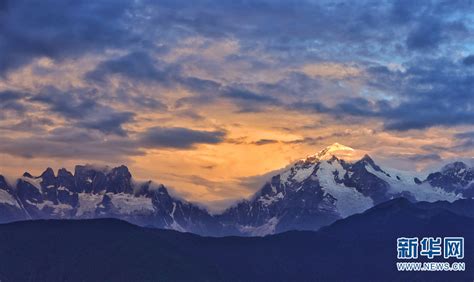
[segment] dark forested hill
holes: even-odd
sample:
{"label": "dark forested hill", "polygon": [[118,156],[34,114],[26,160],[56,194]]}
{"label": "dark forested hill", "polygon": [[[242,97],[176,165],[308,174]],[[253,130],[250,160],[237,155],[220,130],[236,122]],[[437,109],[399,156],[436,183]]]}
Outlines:
{"label": "dark forested hill", "polygon": [[[213,238],[167,230],[143,228],[115,219],[69,220],[43,220],[19,222],[0,225],[0,281],[332,281],[336,280],[355,281],[388,281],[392,280],[415,281],[472,281],[474,260],[474,220],[471,213],[466,213],[474,207],[473,200],[462,200],[450,204],[445,202],[429,203],[412,203],[404,199],[396,199],[377,206],[363,213],[341,220],[318,232],[290,232],[264,237],[233,237]],[[465,236],[465,261],[466,272],[420,272],[400,273],[396,271],[396,240],[397,236]]]}

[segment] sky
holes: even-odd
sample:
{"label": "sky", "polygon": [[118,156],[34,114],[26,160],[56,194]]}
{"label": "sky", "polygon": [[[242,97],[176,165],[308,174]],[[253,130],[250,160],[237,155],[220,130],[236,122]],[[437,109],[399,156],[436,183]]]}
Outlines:
{"label": "sky", "polygon": [[456,158],[474,157],[474,2],[469,0],[429,1],[237,1],[178,1],[104,0],[100,1],[0,0],[0,174],[18,177],[25,171],[38,175],[47,167],[73,169],[76,164],[127,165],[137,181],[151,179],[166,186],[185,199],[217,207],[255,192],[265,175],[337,142],[367,153],[382,163],[403,169],[422,169],[432,164]]}

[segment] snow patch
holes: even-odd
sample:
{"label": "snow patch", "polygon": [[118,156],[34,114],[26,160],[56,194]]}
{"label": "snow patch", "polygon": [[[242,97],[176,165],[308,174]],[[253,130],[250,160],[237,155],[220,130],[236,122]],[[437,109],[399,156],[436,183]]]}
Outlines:
{"label": "snow patch", "polygon": [[19,207],[19,205],[18,203],[12,195],[6,191],[2,189],[0,189],[0,203],[4,204],[8,204],[14,206]]}
{"label": "snow patch", "polygon": [[34,206],[40,210],[45,210],[43,209],[47,208],[52,210],[51,214],[53,215],[66,216],[67,213],[73,209],[73,207],[67,204],[55,204],[54,202],[47,200],[42,201],[44,202],[38,203],[32,203],[31,201],[27,200],[26,201],[27,203]]}
{"label": "snow patch", "polygon": [[42,191],[41,188],[41,182],[44,180],[40,177],[36,178],[22,177],[21,180],[30,184],[40,191]]}
{"label": "snow patch", "polygon": [[284,198],[284,195],[281,193],[283,192],[280,192],[274,196],[270,196],[266,195],[259,198],[258,201],[262,203],[263,205],[263,206],[267,207],[273,203],[278,201]]}
{"label": "snow patch", "polygon": [[78,193],[79,205],[76,215],[77,216],[87,216],[94,215],[94,214],[99,203],[102,201],[103,197],[102,195],[96,194],[82,193]]}
{"label": "snow patch", "polygon": [[110,197],[113,205],[120,213],[127,214],[131,214],[141,212],[147,212],[151,213],[155,211],[154,207],[152,203],[152,199],[147,197],[143,196],[136,197],[130,194],[120,193],[116,194],[112,193],[105,194]]}
{"label": "snow patch", "polygon": [[271,234],[274,234],[276,227],[279,222],[279,220],[277,217],[273,217],[268,220],[268,222],[262,225],[256,227],[252,226],[238,226],[239,231],[254,236],[263,236]]}
{"label": "snow patch", "polygon": [[302,182],[308,178],[309,177],[310,177],[313,172],[316,165],[316,163],[311,163],[309,164],[302,161],[298,161],[300,162],[295,163],[292,167],[281,174],[280,179],[280,183],[286,186],[287,185],[293,182]]}
{"label": "snow patch", "polygon": [[174,201],[173,203],[173,207],[171,212],[170,215],[173,221],[169,226],[169,228],[174,230],[182,232],[186,232],[186,230],[178,223],[177,222],[174,217],[174,214],[176,210],[177,205]]}
{"label": "snow patch", "polygon": [[311,165],[311,166],[303,168],[299,168],[296,170],[296,174],[293,177],[293,179],[297,182],[301,182],[308,178],[313,172],[314,170],[315,164]]}

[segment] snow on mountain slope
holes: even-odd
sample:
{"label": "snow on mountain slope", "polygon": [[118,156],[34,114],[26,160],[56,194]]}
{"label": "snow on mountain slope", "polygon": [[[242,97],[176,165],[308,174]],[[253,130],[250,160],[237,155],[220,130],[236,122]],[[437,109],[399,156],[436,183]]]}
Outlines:
{"label": "snow on mountain slope", "polygon": [[279,220],[277,217],[273,217],[269,219],[267,223],[261,225],[256,227],[252,226],[238,226],[239,231],[243,233],[244,234],[250,234],[253,236],[264,236],[275,233],[276,225],[278,224]]}
{"label": "snow on mountain slope", "polygon": [[335,171],[340,175],[345,175],[345,171],[337,159],[331,163],[326,161],[322,161],[316,174],[312,180],[318,180],[323,191],[329,194],[336,199],[335,205],[341,217],[346,217],[350,215],[364,211],[374,205],[373,200],[369,197],[364,195],[355,189],[346,186],[341,183],[336,183],[334,177]]}
{"label": "snow on mountain slope", "polygon": [[94,217],[95,215],[96,210],[101,202],[103,198],[103,196],[99,194],[79,193],[78,194],[79,203],[78,205],[76,215],[78,217]]}
{"label": "snow on mountain slope", "polygon": [[[438,187],[433,187],[427,183],[416,184],[414,179],[418,176],[411,177],[410,174],[404,173],[399,173],[396,175],[388,173],[388,175],[379,171],[375,171],[371,166],[366,166],[367,171],[375,175],[389,184],[390,188],[389,193],[395,195],[410,193],[416,201],[425,201],[432,202],[441,200],[445,200],[451,202],[463,198],[461,194],[456,194],[452,192],[448,192]],[[404,175],[403,178],[399,175]],[[392,169],[392,173],[394,172]]]}
{"label": "snow on mountain slope", "polygon": [[41,177],[33,178],[34,177],[23,176],[21,179],[21,180],[26,182],[33,186],[35,188],[39,190],[40,192],[42,189],[41,184],[43,180]]}
{"label": "snow on mountain slope", "polygon": [[116,194],[112,193],[106,193],[106,195],[110,197],[112,205],[116,208],[119,212],[127,214],[131,214],[139,212],[147,213],[152,213],[155,211],[155,207],[153,206],[152,199],[144,196],[134,196],[129,194],[121,193]]}
{"label": "snow on mountain slope", "polygon": [[170,229],[204,235],[220,236],[229,235],[260,236],[292,230],[316,230],[337,220],[364,211],[377,204],[399,197],[404,197],[412,201],[432,201],[444,200],[452,202],[458,199],[474,197],[474,168],[462,162],[454,162],[428,174],[423,174],[416,172],[406,172],[377,165],[371,157],[350,147],[335,143],[317,153],[296,161],[269,179],[257,193],[249,200],[244,200],[226,210],[220,214],[212,215],[206,210],[186,201],[172,197],[163,185],[153,185],[152,181],[141,183],[134,181],[126,166],[100,168],[88,165],[77,165],[73,173],[60,168],[56,175],[50,167],[39,176],[35,177],[26,172],[18,181],[15,186],[8,184],[0,175],[0,223],[24,219],[61,218],[86,218],[107,217],[120,218],[139,225]]}
{"label": "snow on mountain slope", "polygon": [[8,192],[4,190],[0,190],[0,204],[6,204],[14,206],[19,207],[19,205],[15,198],[9,193]]}

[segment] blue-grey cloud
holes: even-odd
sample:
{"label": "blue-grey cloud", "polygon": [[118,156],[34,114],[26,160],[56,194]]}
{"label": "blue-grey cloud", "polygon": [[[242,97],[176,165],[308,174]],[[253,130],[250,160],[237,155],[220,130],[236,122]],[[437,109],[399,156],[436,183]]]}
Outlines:
{"label": "blue-grey cloud", "polygon": [[408,35],[406,42],[408,48],[416,50],[417,49],[423,50],[437,48],[442,40],[442,27],[440,22],[435,18],[428,18],[430,19],[425,19],[416,25],[416,26]]}
{"label": "blue-grey cloud", "polygon": [[[196,35],[212,38],[237,38],[241,43],[244,51],[254,49],[256,44],[290,62],[303,61],[308,58],[323,58],[335,54],[337,59],[349,59],[355,55],[390,56],[406,50],[424,52],[428,49],[437,49],[444,44],[465,42],[471,31],[468,14],[474,10],[471,1],[408,1],[380,2],[366,1],[338,2],[300,1],[297,5],[291,1],[274,1],[262,0],[249,2],[225,0],[213,3],[203,0],[195,0],[191,6],[185,1],[128,1],[124,0],[92,2],[88,1],[18,1],[4,0],[2,4],[0,31],[1,45],[0,73],[5,72],[25,64],[38,57],[47,57],[59,60],[70,57],[76,57],[88,53],[100,53],[107,49],[121,49],[134,50],[151,49],[155,51],[167,50],[180,39]],[[145,77],[159,75],[145,63],[144,70],[135,69]],[[109,66],[119,72],[128,72],[118,60]],[[313,49],[319,50],[319,55],[307,50]]]}
{"label": "blue-grey cloud", "polygon": [[254,93],[251,91],[240,88],[229,88],[224,91],[222,96],[227,98],[244,101],[249,101],[253,103],[276,103],[277,101],[275,98],[268,96],[261,95]]}
{"label": "blue-grey cloud", "polygon": [[[98,160],[122,160],[132,156],[146,155],[145,148],[191,149],[195,146],[201,144],[217,144],[225,141],[226,132],[218,130],[212,131],[196,130],[187,128],[173,127],[154,127],[146,129],[144,132],[138,133],[133,136],[127,136],[115,135],[109,136],[101,131],[92,131],[86,128],[67,126],[44,131],[33,138],[29,137],[18,137],[14,138],[10,137],[6,134],[0,134],[0,153],[8,154],[14,156],[25,158],[36,158],[40,157],[55,158],[68,158]],[[0,128],[0,132],[6,128]]]}
{"label": "blue-grey cloud", "polygon": [[124,124],[132,122],[135,116],[135,112],[125,111],[119,111],[112,108],[99,102],[99,94],[93,90],[85,90],[77,89],[66,92],[61,91],[53,87],[43,89],[40,94],[31,95],[30,101],[44,104],[48,107],[50,111],[63,117],[72,122],[72,124],[80,127],[98,130],[103,132],[125,136],[127,133],[123,127]]}
{"label": "blue-grey cloud", "polygon": [[76,57],[89,52],[100,52],[108,48],[116,48],[128,46],[138,39],[133,31],[132,26],[135,8],[133,1],[119,0],[94,2],[86,1],[61,1],[47,0],[43,1],[3,0],[0,15],[0,62],[0,74],[28,63],[34,58],[45,57],[59,60],[70,57]]}
{"label": "blue-grey cloud", "polygon": [[93,71],[86,73],[86,78],[93,81],[104,82],[105,78],[109,75],[119,74],[134,80],[143,81],[158,81],[165,83],[171,80],[172,76],[169,70],[165,71],[159,69],[157,65],[159,63],[146,52],[140,51],[142,52],[134,52],[118,58],[102,62]]}
{"label": "blue-grey cloud", "polygon": [[178,127],[173,127],[169,128],[165,127],[154,127],[149,129],[140,135],[138,143],[139,142],[140,146],[148,148],[178,148],[182,149],[191,148],[195,145],[200,144],[215,144],[223,142],[226,135],[226,131],[204,131]]}
{"label": "blue-grey cloud", "polygon": [[413,129],[423,129],[435,126],[445,126],[470,125],[474,124],[474,75],[459,68],[456,62],[448,60],[434,60],[415,61],[405,65],[405,71],[391,70],[382,66],[370,67],[366,69],[371,76],[366,93],[374,93],[381,92],[396,99],[382,99],[362,97],[347,98],[333,105],[329,105],[323,102],[296,103],[291,105],[291,109],[302,109],[331,115],[343,119],[347,117],[374,118],[383,121],[385,129],[402,131]]}
{"label": "blue-grey cloud", "polygon": [[98,131],[91,131],[83,128],[73,127],[57,127],[56,129],[43,132],[33,137],[19,137],[13,138],[5,134],[0,134],[0,151],[1,153],[24,158],[57,158],[112,161],[123,160],[129,156],[144,155],[145,153],[136,145],[134,141],[127,138],[116,136],[105,138],[104,134]]}
{"label": "blue-grey cloud", "polygon": [[440,155],[436,154],[432,153],[434,154],[418,154],[409,156],[408,159],[415,162],[426,161],[441,161],[442,159]]}
{"label": "blue-grey cloud", "polygon": [[[14,111],[19,113],[24,112],[26,108],[25,107],[23,103],[20,101],[27,95],[24,93],[14,91],[10,91],[6,90],[8,91],[1,91],[0,94],[0,109],[2,112],[9,111]],[[0,117],[1,119],[1,115],[0,113]]]}
{"label": "blue-grey cloud", "polygon": [[239,110],[238,111],[242,113],[247,112],[259,112],[264,111],[266,106],[281,105],[278,99],[269,95],[258,94],[245,88],[238,86],[225,88],[221,92],[221,97],[227,98],[234,102],[234,104],[238,106]]}
{"label": "blue-grey cloud", "polygon": [[[435,126],[473,125],[474,121],[473,100],[474,78],[469,66],[474,65],[473,54],[461,60],[452,54],[462,54],[471,49],[472,20],[470,16],[474,10],[472,1],[334,1],[302,1],[298,2],[278,0],[236,1],[225,0],[212,3],[205,0],[195,0],[192,5],[185,1],[90,1],[21,1],[0,1],[0,75],[6,78],[8,73],[38,58],[47,57],[57,61],[89,55],[106,58],[83,77],[91,88],[61,91],[53,87],[40,89],[33,95],[8,91],[0,93],[0,119],[9,111],[21,114],[35,109],[30,104],[42,104],[50,111],[44,114],[60,115],[72,126],[118,137],[130,136],[127,127],[141,110],[170,111],[160,98],[160,93],[139,93],[127,89],[108,91],[108,77],[119,76],[122,84],[155,83],[172,88],[185,88],[190,95],[176,101],[176,115],[201,120],[207,118],[193,109],[223,99],[234,103],[241,113],[263,111],[269,106],[327,114],[339,121],[364,122],[367,118],[381,121],[387,130],[423,129]],[[195,36],[214,42],[226,39],[237,40],[240,51],[223,59],[229,64],[245,63],[250,68],[240,78],[252,77],[252,71],[281,67],[286,77],[273,83],[241,83],[247,79],[219,79],[187,76],[182,70],[186,64],[206,61],[199,53],[183,57],[172,64],[160,57],[186,39]],[[360,91],[349,90],[350,79],[313,78],[296,70],[304,63],[354,63],[367,74],[367,81],[360,77]],[[223,136],[193,130],[157,128],[142,135],[147,147],[168,134],[177,137],[176,148],[188,148],[200,142],[185,142],[181,137],[219,143]],[[111,58],[107,50],[116,50],[125,55]],[[169,141],[157,142],[156,146],[173,147]],[[197,64],[203,71],[216,69],[209,65]],[[258,54],[271,58],[272,63],[265,62]],[[394,69],[388,64],[401,66]]]}
{"label": "blue-grey cloud", "polygon": [[[275,54],[281,54],[280,58],[286,57],[290,61],[301,61],[307,58],[320,58],[326,54],[337,55],[337,59],[348,59],[354,55],[371,56],[388,56],[409,51],[420,53],[439,49],[440,45],[464,41],[469,33],[468,22],[469,22],[468,11],[473,11],[473,5],[468,1],[403,1],[384,2],[364,1],[300,1],[297,5],[291,1],[220,1],[211,5],[206,1],[197,0],[190,6],[180,1],[160,1],[154,8],[155,17],[152,21],[156,25],[182,36],[199,35],[217,38],[232,37],[240,39],[243,48],[253,49],[257,43]],[[314,48],[320,53],[306,52]]]}
{"label": "blue-grey cloud", "polygon": [[259,140],[258,140],[254,142],[252,142],[252,144],[260,146],[262,145],[275,144],[280,142],[278,140],[268,139],[261,139]]}
{"label": "blue-grey cloud", "polygon": [[458,139],[460,141],[456,147],[458,150],[463,151],[472,150],[474,147],[474,131],[466,131],[468,132],[464,132],[456,134],[455,135],[454,137]]}
{"label": "blue-grey cloud", "polygon": [[474,131],[466,131],[468,132],[464,132],[455,134],[455,137],[459,139],[473,139],[474,141]]}
{"label": "blue-grey cloud", "polygon": [[110,133],[124,136],[128,134],[122,125],[132,122],[135,115],[135,113],[131,112],[120,112],[106,108],[108,109],[101,109],[106,111],[105,112],[101,112],[89,119],[87,118],[81,120],[76,123],[78,126],[91,129],[94,129],[110,134]]}
{"label": "blue-grey cloud", "polygon": [[474,55],[468,55],[470,56],[466,56],[463,60],[464,61],[462,61],[464,65],[469,66],[473,66],[474,64]]}

